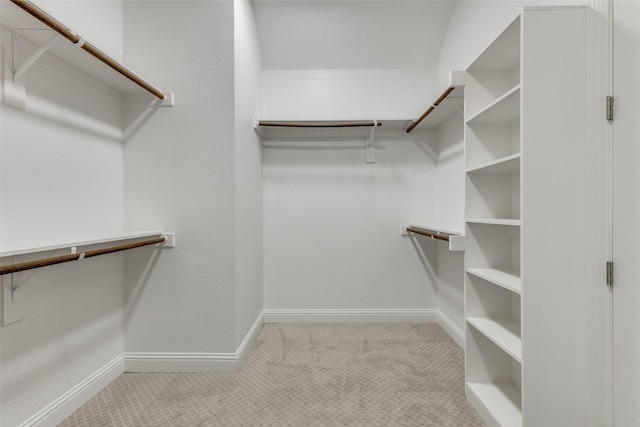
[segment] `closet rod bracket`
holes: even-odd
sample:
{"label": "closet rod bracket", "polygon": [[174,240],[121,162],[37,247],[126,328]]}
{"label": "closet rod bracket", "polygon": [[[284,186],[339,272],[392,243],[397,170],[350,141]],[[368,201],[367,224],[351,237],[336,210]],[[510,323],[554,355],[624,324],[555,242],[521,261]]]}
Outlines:
{"label": "closet rod bracket", "polygon": [[[19,88],[21,85],[21,78],[37,61],[42,55],[48,51],[58,38],[58,34],[53,34],[48,40],[48,41],[38,48],[35,53],[30,56],[13,74],[13,81],[14,87]],[[14,30],[13,39],[13,46],[14,68],[18,65],[16,63],[18,50],[17,44],[18,36]]]}
{"label": "closet rod bracket", "polygon": [[25,307],[23,290],[16,285],[16,278],[12,275],[2,276],[2,293],[1,297],[2,301],[2,327],[16,322],[24,318]]}
{"label": "closet rod bracket", "polygon": [[262,128],[258,119],[255,119],[254,124],[254,131],[256,134],[260,147],[262,147],[264,142],[265,134]]}
{"label": "closet rod bracket", "polygon": [[371,127],[370,134],[365,143],[365,157],[366,163],[376,163],[375,137],[375,131],[378,125],[378,121],[373,119],[373,126]]}

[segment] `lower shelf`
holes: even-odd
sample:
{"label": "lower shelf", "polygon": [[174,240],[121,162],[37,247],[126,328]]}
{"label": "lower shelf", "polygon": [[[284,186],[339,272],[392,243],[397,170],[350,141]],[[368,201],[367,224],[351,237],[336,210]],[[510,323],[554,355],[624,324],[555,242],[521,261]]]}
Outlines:
{"label": "lower shelf", "polygon": [[466,383],[467,397],[472,403],[487,423],[491,425],[509,427],[515,427],[522,426],[521,399],[521,394],[519,389],[512,384],[506,383]]}
{"label": "lower shelf", "polygon": [[482,317],[468,317],[466,322],[475,328],[503,350],[518,362],[521,362],[521,343],[520,324],[514,320],[503,317],[494,318]]}

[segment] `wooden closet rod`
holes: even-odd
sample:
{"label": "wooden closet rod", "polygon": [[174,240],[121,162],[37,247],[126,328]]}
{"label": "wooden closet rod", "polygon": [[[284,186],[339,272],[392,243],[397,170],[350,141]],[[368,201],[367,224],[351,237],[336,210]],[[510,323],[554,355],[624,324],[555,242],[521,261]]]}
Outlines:
{"label": "wooden closet rod", "polygon": [[441,240],[447,241],[451,240],[449,238],[450,234],[431,231],[427,230],[419,229],[412,227],[407,227],[407,231],[410,232]]}
{"label": "wooden closet rod", "polygon": [[446,89],[440,97],[436,99],[432,105],[417,119],[415,121],[411,122],[409,126],[407,127],[406,132],[409,133],[425,119],[443,100],[447,98],[447,96],[456,88],[452,86]]}
{"label": "wooden closet rod", "polygon": [[342,122],[302,122],[288,121],[290,122],[282,121],[259,121],[257,125],[268,127],[281,127],[304,128],[330,128],[353,127],[365,127],[382,126],[382,122],[366,121]]}
{"label": "wooden closet rod", "polygon": [[0,267],[0,275],[4,275],[37,268],[73,261],[77,260],[126,250],[165,242],[165,236],[153,239],[133,243],[120,245],[102,249],[98,249],[77,254],[73,254],[36,260],[4,266]]}
{"label": "wooden closet rod", "polygon": [[79,44],[82,49],[139,86],[143,88],[161,100],[165,98],[163,92],[156,88],[132,71],[123,65],[119,63],[79,36],[54,18],[28,0],[10,0],[16,5],[61,35],[72,43]]}

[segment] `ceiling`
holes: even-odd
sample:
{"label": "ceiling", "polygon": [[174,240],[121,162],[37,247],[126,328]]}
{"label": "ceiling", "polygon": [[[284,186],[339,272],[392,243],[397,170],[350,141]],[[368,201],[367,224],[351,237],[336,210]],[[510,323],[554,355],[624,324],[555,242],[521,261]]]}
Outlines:
{"label": "ceiling", "polygon": [[262,54],[263,68],[267,70],[280,69],[435,69],[455,2],[451,0],[330,0],[326,1],[308,0],[253,0],[256,25]]}

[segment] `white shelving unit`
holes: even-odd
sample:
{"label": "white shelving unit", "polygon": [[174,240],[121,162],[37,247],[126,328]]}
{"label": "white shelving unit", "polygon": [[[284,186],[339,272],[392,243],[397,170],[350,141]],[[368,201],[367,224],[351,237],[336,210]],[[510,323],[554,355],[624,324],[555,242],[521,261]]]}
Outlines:
{"label": "white shelving unit", "polygon": [[[583,367],[578,362],[574,368],[567,360],[580,359],[578,347],[571,349],[566,343],[569,332],[563,319],[582,310],[565,290],[574,279],[576,263],[566,265],[554,240],[563,240],[560,246],[566,249],[571,245],[563,234],[563,226],[576,236],[578,231],[571,223],[571,216],[558,213],[566,208],[575,213],[583,201],[568,199],[576,183],[571,174],[583,165],[573,159],[585,132],[584,95],[586,85],[585,70],[585,41],[577,35],[586,32],[585,9],[577,8],[526,8],[468,68],[465,90],[466,250],[465,254],[466,384],[467,397],[489,425],[506,427],[552,425],[577,425],[561,402],[564,398],[584,404],[584,396],[567,377],[567,372],[559,373],[562,366],[573,374]],[[560,345],[567,353],[556,353]],[[554,309],[565,304],[562,312]]]}

